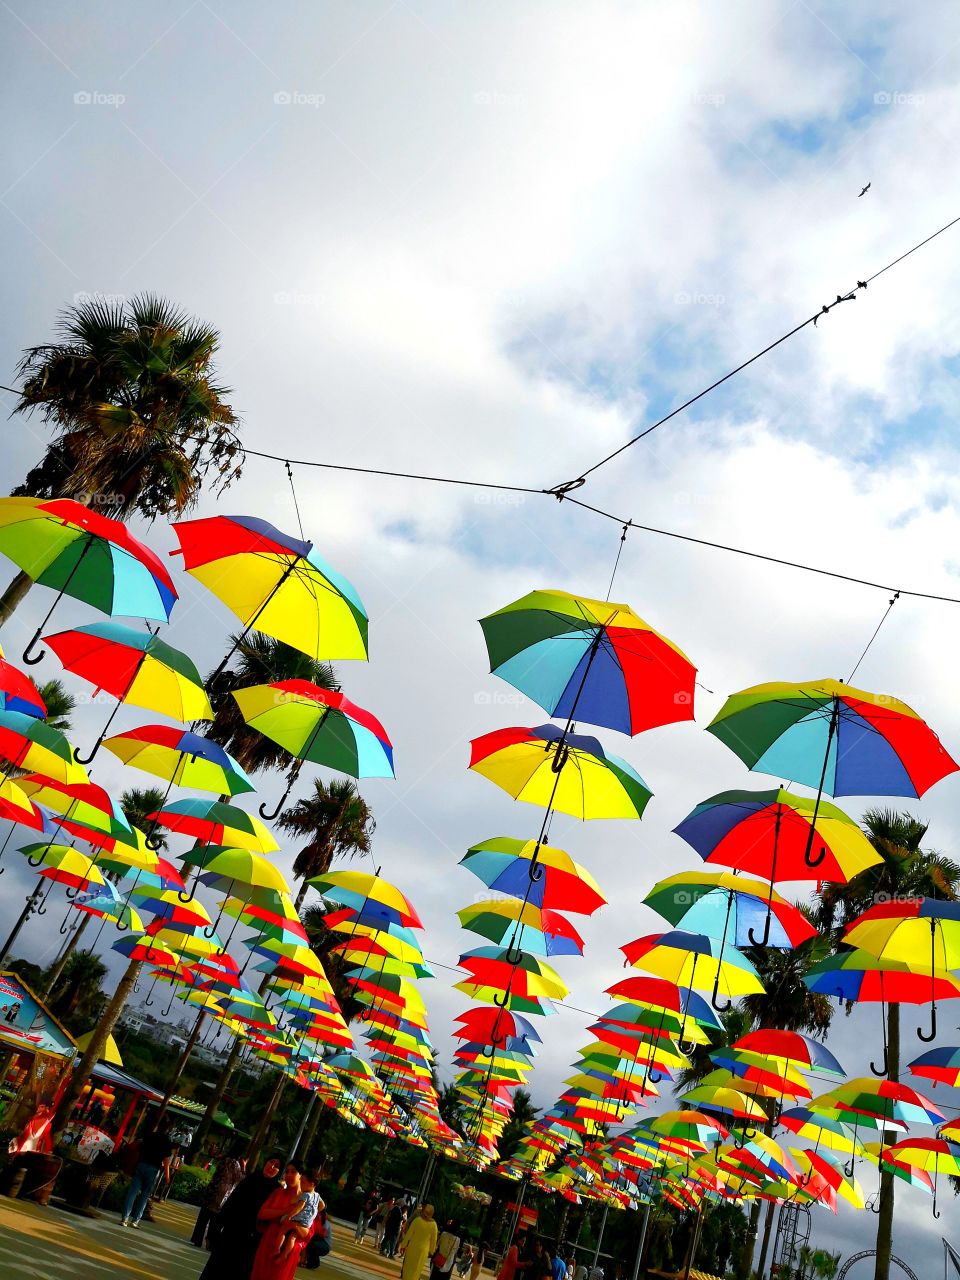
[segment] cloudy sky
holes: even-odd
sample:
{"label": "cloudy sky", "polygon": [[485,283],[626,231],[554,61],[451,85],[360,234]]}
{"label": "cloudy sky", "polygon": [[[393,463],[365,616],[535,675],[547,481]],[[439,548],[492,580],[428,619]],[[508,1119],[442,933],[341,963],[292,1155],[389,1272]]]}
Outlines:
{"label": "cloudy sky", "polygon": [[[0,378],[11,386],[20,349],[48,338],[57,313],[79,296],[157,290],[222,330],[222,368],[250,444],[288,457],[546,487],[572,478],[678,403],[960,213],[955,144],[960,117],[960,14],[953,5],[711,4],[285,4],[23,4],[1,4],[6,128],[0,212],[6,305],[0,323]],[[641,523],[923,592],[960,597],[960,491],[954,423],[960,327],[953,286],[960,252],[958,228],[594,475],[578,496]],[[398,781],[364,786],[377,815],[376,859],[421,909],[430,959],[451,966],[466,944],[453,913],[482,887],[456,863],[469,844],[495,834],[535,836],[539,817],[466,770],[469,738],[503,724],[540,724],[544,714],[489,674],[477,618],[537,586],[604,595],[618,548],[619,526],[548,499],[295,468],[306,534],[357,586],[371,614],[370,664],[341,664],[345,692],[381,717],[396,743]],[[624,548],[614,593],[681,645],[700,668],[696,723],[605,741],[639,769],[655,793],[642,823],[554,823],[552,839],[588,865],[612,901],[583,927],[587,955],[560,966],[578,1010],[602,1009],[602,989],[622,974],[618,946],[660,924],[640,901],[655,880],[696,862],[671,829],[699,800],[730,786],[766,785],[702,729],[730,691],[761,681],[848,675],[884,612],[891,594],[633,531]],[[864,687],[903,696],[960,749],[955,657],[960,605],[901,597],[856,676]],[[232,616],[183,577],[169,637],[207,669],[220,658]],[[295,531],[293,503],[282,466],[253,460],[217,510],[258,515]],[[532,1090],[548,1106],[584,1038],[585,1016],[565,1008],[549,1023]],[[927,1198],[902,1194],[896,1248],[915,1267],[933,1260],[956,1209],[934,1225]],[[948,778],[917,806],[938,849],[958,852],[960,781]],[[879,1042],[877,1011],[839,1018],[828,1043],[855,1074]],[[465,1006],[447,969],[425,991],[442,1071],[449,1076],[450,1017]],[[42,425],[16,417],[7,424],[6,484],[15,484],[44,447]],[[818,1214],[817,1241],[846,1251],[870,1242],[872,1216]],[[37,590],[0,637],[14,657],[46,607]],[[9,926],[31,881],[8,854],[0,925]],[[37,920],[22,935],[24,953],[48,961],[59,941]],[[94,777],[110,787],[145,781],[102,759]],[[89,742],[105,713],[102,704],[78,714],[76,739]],[[176,544],[163,524],[141,532],[162,553]],[[56,615],[61,625],[93,619],[69,604]],[[130,709],[125,728],[152,718]]]}

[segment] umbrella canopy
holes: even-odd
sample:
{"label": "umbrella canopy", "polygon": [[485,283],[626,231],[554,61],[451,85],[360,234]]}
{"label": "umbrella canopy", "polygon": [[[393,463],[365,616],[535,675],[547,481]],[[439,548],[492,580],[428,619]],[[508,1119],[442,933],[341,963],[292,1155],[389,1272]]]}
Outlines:
{"label": "umbrella canopy", "polygon": [[151,633],[138,631],[117,623],[108,622],[75,628],[45,638],[65,668],[87,680],[99,690],[106,690],[120,701],[160,712],[182,721],[207,720],[214,716],[198,670],[190,658]]}
{"label": "umbrella canopy", "polygon": [[591,874],[561,849],[533,841],[502,837],[494,837],[472,846],[461,860],[461,864],[474,873],[483,883],[496,892],[527,899],[534,906],[556,910],[566,910],[581,914],[591,914],[607,902]]}
{"label": "umbrella canopy", "polygon": [[213,845],[244,848],[263,853],[278,851],[279,846],[265,826],[256,818],[238,807],[217,801],[210,801],[198,798],[188,798],[171,803],[146,817],[173,831]]}
{"label": "umbrella canopy", "polygon": [[915,1123],[939,1123],[945,1116],[935,1105],[913,1089],[894,1081],[858,1078],[840,1085],[818,1099],[818,1104],[829,1103],[844,1118],[859,1117],[858,1123],[862,1123],[863,1118],[874,1119],[884,1123],[899,1123],[906,1126]]}
{"label": "umbrella canopy", "polygon": [[[44,813],[29,798],[15,781],[4,778],[0,782],[0,818],[25,825],[37,831],[41,831],[45,829]],[[56,830],[55,826],[51,829]]]}
{"label": "umbrella canopy", "polygon": [[498,899],[475,903],[458,911],[457,915],[462,926],[499,944],[509,939],[510,948],[544,955],[583,955],[583,940],[567,919],[558,912],[543,909],[511,899]]}
{"label": "umbrella canopy", "polygon": [[86,890],[91,885],[104,885],[104,877],[94,862],[85,854],[71,846],[35,843],[21,847],[19,851],[27,857],[31,865],[40,868],[39,874],[43,877],[76,889]]}
{"label": "umbrella canopy", "polygon": [[106,882],[87,893],[79,894],[73,901],[72,905],[79,910],[102,919],[108,919],[135,933],[143,933],[145,926],[137,911],[122,900],[116,889],[110,881]]}
{"label": "umbrella canopy", "polygon": [[35,581],[86,603],[108,614],[168,621],[177,594],[169,574],[157,555],[130,534],[123,523],[107,518],[72,500],[7,497],[0,499],[0,550]]}
{"label": "umbrella canopy", "polygon": [[780,682],[755,686],[730,696],[708,728],[753,770],[791,779],[832,795],[877,795],[919,797],[936,782],[958,767],[928,725],[906,704],[891,696],[871,694],[829,678],[798,684]]}
{"label": "umbrella canopy", "polygon": [[649,626],[627,605],[594,600],[557,590],[534,591],[481,620],[492,671],[538,703],[551,716],[608,727],[632,735],[655,726],[692,719],[696,670],[679,648]]}
{"label": "umbrella canopy", "polygon": [[699,990],[709,989],[714,986],[725,995],[733,997],[765,991],[753,965],[735,949],[722,947],[719,941],[704,935],[675,930],[641,937],[621,947],[628,963],[677,984]]}
{"label": "umbrella canopy", "polygon": [[844,1076],[845,1070],[834,1055],[821,1043],[810,1036],[796,1031],[776,1029],[758,1029],[742,1036],[733,1043],[733,1048],[746,1051],[760,1058],[776,1058],[817,1074]]}
{"label": "umbrella canopy", "polygon": [[769,907],[771,922],[768,945],[789,950],[816,936],[817,930],[794,905],[775,892],[763,881],[716,871],[691,871],[678,874],[656,883],[643,901],[675,926],[682,922],[686,930],[729,939],[738,947],[752,945],[751,930],[761,931]]}
{"label": "umbrella canopy", "polygon": [[908,1064],[908,1071],[913,1075],[932,1080],[934,1084],[943,1083],[953,1087],[960,1085],[960,1047],[950,1046],[943,1046],[928,1050]]}
{"label": "umbrella canopy", "polygon": [[182,855],[184,865],[200,868],[200,880],[219,892],[238,893],[244,886],[254,889],[269,889],[278,894],[289,894],[289,885],[281,871],[265,857],[247,848],[230,848],[208,845],[195,848]]}
{"label": "umbrella canopy", "polygon": [[375,911],[378,907],[385,915],[385,921],[408,927],[423,929],[423,925],[415,909],[408,899],[395,885],[375,874],[350,870],[333,870],[310,879],[309,883],[330,901],[360,913]]}
{"label": "umbrella canopy", "polygon": [[15,711],[40,719],[45,719],[47,714],[46,706],[32,681],[22,672],[10,662],[0,656],[0,710]]}
{"label": "umbrella canopy", "polygon": [[803,981],[811,990],[846,1001],[927,1004],[933,996],[937,1001],[960,997],[960,982],[947,972],[930,972],[903,962],[879,958],[859,949],[840,952],[815,963],[804,976]]}
{"label": "umbrella canopy", "polygon": [[[854,821],[836,807],[822,800],[816,801],[779,788],[772,791],[733,791],[721,793],[701,802],[674,830],[706,861],[730,867],[744,873],[762,876],[769,881],[832,880],[843,882],[882,860]],[[806,858],[810,842],[818,852],[816,860]]]}
{"label": "umbrella canopy", "polygon": [[778,1124],[806,1143],[850,1154],[861,1155],[864,1149],[850,1125],[829,1111],[816,1110],[809,1106],[799,1106],[781,1111]]}
{"label": "umbrella canopy", "polygon": [[217,516],[172,524],[187,571],[219,598],[244,624],[284,642],[315,659],[367,659],[367,615],[353,585],[326,565],[311,543],[286,535],[265,521],[249,516]]}
{"label": "umbrella canopy", "polygon": [[53,810],[76,827],[88,829],[116,838],[132,835],[132,829],[120,807],[103,788],[93,783],[56,783],[41,774],[28,774],[17,779],[18,786],[34,802]]}
{"label": "umbrella canopy", "polygon": [[385,729],[373,715],[352,703],[341,693],[324,689],[304,680],[288,680],[269,684],[253,686],[232,693],[247,724],[275,742],[296,758],[332,768],[356,778],[394,777],[393,748]]}
{"label": "umbrella canopy", "polygon": [[62,733],[45,722],[17,711],[0,711],[0,760],[5,776],[10,767],[26,769],[61,783],[89,782],[86,771],[75,759],[75,751]]}
{"label": "umbrella canopy", "polygon": [[596,818],[640,818],[652,792],[627,762],[607,753],[598,739],[586,735],[566,734],[555,725],[549,724],[533,728],[510,728],[493,731],[472,741],[470,768],[486,777],[516,799],[557,810],[585,820]]}
{"label": "umbrella canopy", "polygon": [[125,764],[183,787],[230,796],[253,791],[254,785],[238,762],[217,743],[191,731],[163,725],[145,725],[108,738],[102,745]]}

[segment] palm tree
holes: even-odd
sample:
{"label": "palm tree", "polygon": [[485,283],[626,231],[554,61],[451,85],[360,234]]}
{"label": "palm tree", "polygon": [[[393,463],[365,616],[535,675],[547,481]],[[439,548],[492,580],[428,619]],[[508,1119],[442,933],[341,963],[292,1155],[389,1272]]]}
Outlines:
{"label": "palm tree", "polygon": [[38,691],[46,707],[46,723],[65,734],[71,730],[71,718],[76,706],[76,698],[68,692],[60,680],[51,679],[38,686]]}
{"label": "palm tree", "polygon": [[499,1156],[501,1160],[508,1159],[516,1149],[524,1135],[527,1128],[537,1117],[539,1110],[532,1105],[530,1093],[526,1089],[518,1088],[513,1093],[511,1115],[503,1130],[498,1143]]}
{"label": "palm tree", "polygon": [[[130,824],[142,830],[156,826],[148,819],[148,815],[160,809],[164,803],[166,794],[165,790],[158,787],[130,788],[121,794],[120,807]],[[161,828],[156,827],[150,837],[158,853],[167,849],[168,841]]]}
{"label": "palm tree", "polygon": [[[54,433],[50,446],[14,494],[44,498],[65,497],[81,500],[119,518],[138,513],[150,519],[190,509],[208,478],[219,491],[240,475],[244,455],[235,429],[239,420],[227,401],[230,391],[217,383],[213,361],[220,343],[218,330],[187,315],[162,298],[147,294],[120,303],[94,297],[74,304],[58,318],[55,341],[26,349],[16,371],[22,382],[16,413],[38,412]],[[0,601],[0,623],[10,616],[32,583],[22,572],[15,578]]]}
{"label": "palm tree", "polygon": [[291,754],[268,737],[250,728],[243,719],[232,693],[249,686],[295,679],[306,680],[326,690],[340,689],[331,664],[313,659],[281,641],[255,631],[243,636],[236,634],[229,637],[236,650],[231,667],[208,678],[207,689],[216,717],[206,729],[206,734],[232,754],[248,773],[287,767],[294,763]]}
{"label": "palm tree", "polygon": [[295,857],[293,874],[303,881],[295,902],[298,912],[308,889],[307,880],[329,870],[334,857],[340,855],[349,857],[370,852],[375,823],[372,812],[352,781],[340,778],[328,784],[315,778],[313,795],[298,801],[291,807],[283,811],[277,821],[280,828],[291,835],[308,838],[308,842]]}
{"label": "palm tree", "polygon": [[[926,896],[954,900],[960,890],[960,865],[938,853],[924,851],[921,846],[928,829],[926,824],[908,814],[889,809],[871,809],[863,815],[864,832],[875,850],[881,855],[882,862],[865,870],[845,884],[825,883],[819,891],[818,922],[822,930],[829,932],[837,946],[841,946],[844,927],[877,902],[904,897]],[[895,1176],[881,1171],[876,1251],[875,1280],[889,1280],[895,1191]],[[887,1012],[887,1079],[898,1082],[900,1073],[900,1007],[890,1003]]]}
{"label": "palm tree", "polygon": [[104,961],[92,951],[80,950],[72,954],[63,970],[55,996],[49,1003],[50,1010],[72,1031],[82,1032],[88,1029],[102,1013],[106,1000],[102,987],[102,982],[108,971]]}

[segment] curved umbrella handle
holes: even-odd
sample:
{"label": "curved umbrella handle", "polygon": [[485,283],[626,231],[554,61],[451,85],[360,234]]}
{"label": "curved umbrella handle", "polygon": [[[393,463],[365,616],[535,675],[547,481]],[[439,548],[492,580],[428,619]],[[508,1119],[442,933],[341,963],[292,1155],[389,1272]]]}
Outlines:
{"label": "curved umbrella handle", "polygon": [[76,762],[84,766],[90,764],[97,754],[103,740],[103,734],[96,741],[89,755],[83,756],[75,749],[74,755]]}
{"label": "curved umbrella handle", "polygon": [[[182,890],[177,891],[177,897],[181,903],[186,904],[190,902],[194,899],[194,892],[186,887]],[[209,933],[208,938],[213,936]]]}
{"label": "curved umbrella handle", "polygon": [[505,991],[503,994],[503,999],[501,1000],[498,993],[494,993],[492,997],[493,1003],[498,1007],[502,1009],[506,1009],[509,998],[509,991]]}
{"label": "curved umbrella handle", "polygon": [[545,874],[545,868],[541,862],[537,861],[531,863],[528,873],[530,881],[536,883],[542,880]]}
{"label": "curved umbrella handle", "polygon": [[752,925],[748,931],[748,938],[751,945],[759,947],[766,947],[770,938],[772,914],[769,907],[767,913],[765,920],[763,935],[761,939],[756,939]]}
{"label": "curved umbrella handle", "polygon": [[731,1008],[733,1002],[728,998],[724,1004],[718,1003],[720,970],[718,966],[711,997],[711,1004],[714,1010],[719,1013],[725,1012]]}
{"label": "curved umbrella handle", "polygon": [[512,944],[507,947],[504,957],[505,961],[513,967],[517,967],[522,963],[524,956],[524,950],[517,948],[515,949]]}
{"label": "curved umbrella handle", "polygon": [[162,839],[159,839],[155,834],[151,833],[150,835],[146,835],[144,839],[145,845],[153,852],[157,852],[162,846]]}
{"label": "curved umbrella handle", "polygon": [[145,998],[143,1003],[145,1007],[152,1007],[155,1002],[152,998],[152,994],[148,994]]}
{"label": "curved umbrella handle", "polygon": [[129,923],[125,923],[122,919],[117,919],[115,922],[115,927],[118,932],[122,932],[127,931],[130,927]]}
{"label": "curved umbrella handle", "polygon": [[744,1149],[747,1141],[747,1131],[745,1128],[742,1133],[735,1133],[733,1144],[734,1148],[738,1150]]}
{"label": "curved umbrella handle", "polygon": [[882,1064],[879,1070],[873,1061],[870,1062],[870,1069],[873,1075],[879,1078],[887,1076],[889,1068],[889,1058],[887,1046],[885,1044],[884,1048]]}
{"label": "curved umbrella handle", "polygon": [[824,844],[820,850],[819,856],[811,856],[811,851],[809,848],[805,850],[804,857],[804,861],[807,867],[812,868],[816,868],[824,862],[827,853],[827,849]]}
{"label": "curved umbrella handle", "polygon": [[854,1175],[854,1168],[856,1155],[855,1152],[851,1154],[850,1160],[843,1166],[843,1171],[846,1178],[852,1178]]}
{"label": "curved umbrella handle", "polygon": [[554,754],[553,758],[550,765],[552,771],[557,774],[561,772],[569,757],[569,747],[564,743]]}
{"label": "curved umbrella handle", "polygon": [[70,916],[68,911],[61,923],[58,931],[61,936],[65,936],[70,930]]}
{"label": "curved umbrella handle", "polygon": [[70,901],[74,900],[78,895],[81,890],[77,887],[71,887],[66,888],[65,897]]}
{"label": "curved umbrella handle", "polygon": [[648,1075],[649,1082],[654,1085],[660,1082],[663,1078],[661,1073],[651,1070]]}
{"label": "curved umbrella handle", "polygon": [[288,784],[281,798],[272,813],[267,813],[265,803],[260,804],[258,811],[263,820],[269,822],[275,820],[281,812],[299,776],[303,761],[299,759],[288,776]]}
{"label": "curved umbrella handle", "polygon": [[27,865],[35,869],[43,865],[43,853],[50,847],[49,844],[44,847],[44,850],[38,858],[36,858],[32,855],[28,856],[27,861]]}
{"label": "curved umbrella handle", "polygon": [[875,1196],[871,1196],[866,1202],[865,1207],[871,1212],[877,1215],[880,1213],[880,1198],[879,1193]]}
{"label": "curved umbrella handle", "polygon": [[926,1043],[932,1042],[937,1037],[937,1007],[935,1002],[931,1007],[931,1017],[930,1030],[929,1034],[925,1034],[921,1028],[917,1028],[917,1035],[920,1040]]}
{"label": "curved umbrella handle", "polygon": [[39,641],[41,637],[41,628],[38,628],[22,653],[22,661],[28,665],[36,665],[40,663],[46,655],[46,651],[42,651],[38,654],[34,655],[32,651]]}

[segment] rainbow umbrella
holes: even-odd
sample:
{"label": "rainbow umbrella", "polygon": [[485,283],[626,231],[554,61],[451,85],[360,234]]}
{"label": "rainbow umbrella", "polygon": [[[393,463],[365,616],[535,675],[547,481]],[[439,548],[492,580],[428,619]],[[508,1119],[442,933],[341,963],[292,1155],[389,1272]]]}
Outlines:
{"label": "rainbow umbrella", "polygon": [[186,798],[169,804],[149,815],[148,819],[177,833],[202,841],[207,844],[250,849],[262,853],[276,852],[280,847],[269,832],[258,819],[239,808],[222,802],[195,798]]}
{"label": "rainbow umbrella", "polygon": [[933,1180],[927,1173],[911,1165],[896,1160],[890,1156],[891,1148],[881,1143],[868,1143],[864,1145],[864,1155],[883,1171],[888,1172],[904,1181],[909,1185],[916,1187],[931,1195],[934,1189]]}
{"label": "rainbow umbrella", "polygon": [[131,535],[124,524],[101,515],[70,499],[0,498],[0,550],[37,583],[57,590],[56,599],[25,650],[24,660],[34,665],[43,655],[29,656],[64,593],[111,615],[121,615],[167,622],[177,595],[169,574],[157,556]]}
{"label": "rainbow umbrella", "polygon": [[294,679],[233,691],[233,696],[246,723],[288,751],[298,761],[289,774],[287,787],[273,814],[268,815],[261,806],[261,816],[268,820],[275,818],[283,807],[305,761],[329,767],[356,778],[394,778],[393,748],[385,729],[373,715],[352,703],[339,692],[323,689],[307,681]]}
{"label": "rainbow umbrella", "polygon": [[652,1132],[680,1143],[686,1148],[703,1150],[730,1136],[728,1130],[716,1119],[700,1111],[689,1109],[682,1109],[664,1112],[649,1122],[649,1127]]}
{"label": "rainbow umbrella", "polygon": [[791,779],[832,795],[881,795],[920,798],[931,785],[958,768],[927,724],[906,704],[891,696],[868,693],[834,680],[826,679],[799,684],[775,683],[756,686],[731,695],[707,729],[723,742],[752,769]]}
{"label": "rainbow umbrella", "polygon": [[179,953],[145,933],[125,936],[114,942],[111,948],[131,961],[138,961],[160,966],[177,968],[181,958]]}
{"label": "rainbow umbrella", "polygon": [[629,964],[691,990],[713,990],[714,1000],[721,990],[729,998],[764,991],[754,966],[735,949],[723,947],[718,940],[704,935],[675,930],[641,937],[620,947]]}
{"label": "rainbow umbrella", "polygon": [[[186,570],[212,592],[241,620],[245,628],[237,642],[252,628],[274,637],[315,659],[367,659],[367,613],[352,585],[323,562],[312,543],[288,536],[265,521],[247,516],[216,516],[173,524]],[[229,652],[217,671],[223,670],[229,658]]]}
{"label": "rainbow umbrella", "polygon": [[4,710],[0,712],[0,765],[4,781],[12,768],[24,769],[41,774],[55,781],[64,783],[85,782],[89,781],[85,769],[77,762],[74,749],[62,733],[45,722],[20,712]]}
{"label": "rainbow umbrella", "polygon": [[324,898],[361,914],[379,911],[385,920],[405,926],[422,929],[423,925],[415,909],[408,899],[397,887],[378,875],[353,870],[335,870],[310,878],[309,883],[319,891]]}
{"label": "rainbow umbrella", "polygon": [[706,871],[702,872],[688,871],[670,877],[656,883],[642,901],[673,925],[683,924],[687,930],[719,937],[725,942],[728,937],[739,947],[750,946],[769,912],[768,945],[789,950],[817,935],[816,929],[794,905],[772,890],[772,886],[762,881],[725,872]]}
{"label": "rainbow umbrella", "polygon": [[498,899],[478,902],[459,910],[457,914],[462,926],[498,944],[509,938],[509,947],[514,954],[528,950],[543,955],[583,955],[583,940],[567,919],[558,912],[543,909],[514,899],[508,900]]}
{"label": "rainbow umbrella", "polygon": [[491,889],[497,892],[527,899],[533,906],[572,911],[581,914],[591,914],[607,902],[596,882],[587,870],[561,849],[533,841],[502,837],[494,837],[472,846],[460,862]]}
{"label": "rainbow umbrella", "polygon": [[782,1110],[777,1123],[792,1133],[800,1140],[830,1149],[855,1155],[863,1155],[864,1148],[849,1125],[829,1111],[815,1109],[811,1106],[804,1105]]}
{"label": "rainbow umbrella", "polygon": [[104,885],[104,878],[98,867],[87,855],[72,847],[58,844],[33,843],[22,847],[18,850],[26,856],[31,867],[38,868],[42,877],[76,890],[87,890],[92,885]]}
{"label": "rainbow umbrella", "polygon": [[[960,903],[920,897],[878,903],[855,919],[845,930],[843,942],[882,959],[908,964],[913,970],[924,971],[930,974],[931,1024],[929,1034],[918,1029],[918,1037],[925,1042],[935,1040],[937,1033],[936,977],[946,971],[960,968]],[[929,957],[929,965],[922,959],[927,953]]]}
{"label": "rainbow umbrella", "polygon": [[121,808],[103,788],[91,782],[73,783],[57,783],[41,774],[28,774],[17,779],[18,786],[32,801],[55,811],[63,820],[57,827],[71,823],[70,830],[90,830],[114,839],[133,838],[133,831]]}
{"label": "rainbow umbrella", "polygon": [[960,1086],[960,1047],[950,1046],[943,1046],[930,1049],[908,1064],[907,1070],[913,1075],[932,1080],[934,1084],[941,1083],[954,1087]]}
{"label": "rainbow umbrella", "polygon": [[0,710],[15,711],[40,719],[46,719],[47,710],[42,698],[31,680],[15,666],[0,656]]}
{"label": "rainbow umbrella", "polygon": [[931,1175],[933,1184],[933,1217],[940,1218],[937,1208],[937,1183],[939,1174],[944,1173],[952,1177],[960,1177],[960,1143],[941,1137],[923,1138],[909,1137],[883,1149],[882,1157],[896,1164],[910,1167]]}
{"label": "rainbow umbrella", "polygon": [[898,1082],[881,1079],[857,1078],[840,1085],[819,1098],[818,1105],[830,1104],[842,1117],[854,1116],[858,1125],[867,1120],[877,1121],[877,1127],[884,1125],[905,1127],[914,1123],[937,1123],[943,1121],[944,1115],[934,1104],[916,1091]]}
{"label": "rainbow umbrella", "polygon": [[607,753],[598,739],[590,736],[566,733],[553,724],[533,728],[509,728],[494,731],[471,741],[470,768],[486,777],[516,799],[557,810],[585,820],[597,818],[640,818],[652,792],[627,762]]}
{"label": "rainbow umbrella", "polygon": [[103,742],[104,747],[125,764],[177,785],[230,797],[254,790],[254,786],[240,764],[217,743],[191,731],[163,725],[145,725],[111,737]]}
{"label": "rainbow umbrella", "polygon": [[608,727],[632,735],[655,726],[692,718],[696,669],[678,647],[650,627],[626,605],[594,600],[557,590],[537,590],[480,620],[493,672],[538,703],[551,716]]}
{"label": "rainbow umbrella", "polygon": [[143,633],[117,623],[107,622],[77,628],[46,637],[47,642],[57,655],[65,669],[80,676],[95,686],[96,691],[105,690],[118,700],[85,763],[91,760],[103,741],[120,706],[126,703],[161,712],[181,721],[211,720],[213,713],[200,674],[190,658],[149,632]]}
{"label": "rainbow umbrella", "polygon": [[732,1048],[748,1053],[757,1061],[774,1058],[786,1063],[794,1064],[807,1071],[817,1074],[841,1077],[845,1075],[844,1069],[836,1058],[822,1043],[807,1035],[796,1031],[767,1028],[763,1028],[747,1033],[734,1041]]}
{"label": "rainbow umbrella", "polygon": [[143,933],[145,926],[137,911],[124,902],[111,882],[106,880],[102,885],[91,891],[77,895],[72,904],[78,910],[101,919],[108,919],[136,933]]}

